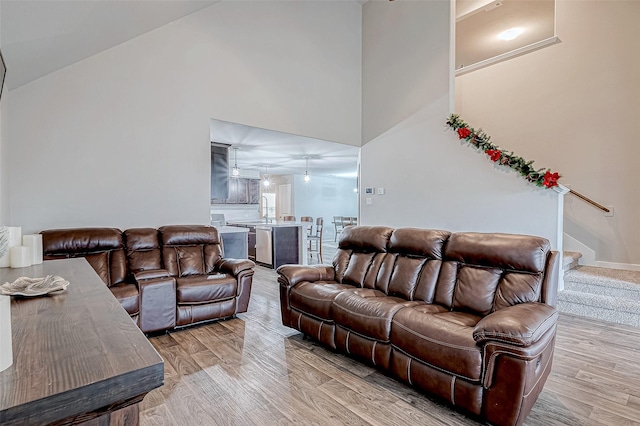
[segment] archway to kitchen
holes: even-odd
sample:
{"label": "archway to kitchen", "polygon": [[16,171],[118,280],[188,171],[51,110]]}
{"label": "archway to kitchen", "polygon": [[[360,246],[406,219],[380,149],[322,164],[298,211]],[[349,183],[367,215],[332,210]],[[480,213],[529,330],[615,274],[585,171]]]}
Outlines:
{"label": "archway to kitchen", "polygon": [[287,216],[294,216],[298,222],[302,216],[322,217],[324,221],[323,241],[334,242],[337,228],[334,224],[334,217],[358,217],[358,165],[359,147],[342,144],[219,120],[210,119],[211,160],[211,216],[213,226],[225,223],[278,221]]}

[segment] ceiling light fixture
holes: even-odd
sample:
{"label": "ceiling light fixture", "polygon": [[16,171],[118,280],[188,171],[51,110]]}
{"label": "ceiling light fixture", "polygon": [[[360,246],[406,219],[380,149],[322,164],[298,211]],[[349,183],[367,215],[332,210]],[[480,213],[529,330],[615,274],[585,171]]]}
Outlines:
{"label": "ceiling light fixture", "polygon": [[309,182],[310,180],[310,176],[308,172],[308,168],[309,156],[304,156],[303,158],[306,160],[305,171],[303,179],[304,179],[304,182]]}
{"label": "ceiling light fixture", "polygon": [[498,35],[498,38],[502,40],[509,41],[514,39],[520,35],[524,32],[524,29],[520,27],[515,27],[504,31]]}
{"label": "ceiling light fixture", "polygon": [[240,171],[237,165],[237,150],[240,149],[240,148],[236,146],[232,146],[232,148],[234,152],[234,166],[232,170],[232,177],[239,177],[240,173]]}
{"label": "ceiling light fixture", "polygon": [[263,186],[265,187],[269,187],[270,185],[270,183],[268,171],[268,165],[264,165],[265,169],[265,171],[263,175]]}

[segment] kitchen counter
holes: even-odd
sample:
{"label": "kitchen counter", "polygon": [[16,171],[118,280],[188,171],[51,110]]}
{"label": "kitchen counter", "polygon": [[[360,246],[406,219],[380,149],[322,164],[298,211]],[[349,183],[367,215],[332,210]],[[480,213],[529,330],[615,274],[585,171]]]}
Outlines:
{"label": "kitchen counter", "polygon": [[224,235],[224,234],[241,233],[245,233],[249,232],[248,228],[239,227],[235,226],[217,226],[215,227],[219,234]]}
{"label": "kitchen counter", "polygon": [[230,225],[249,226],[272,227],[308,227],[313,224],[310,222],[297,222],[277,220],[269,222],[265,222],[263,219],[259,221],[255,220],[253,221],[234,221],[226,222]]}
{"label": "kitchen counter", "polygon": [[[249,229],[249,258],[253,255],[256,262],[275,269],[283,264],[307,264],[308,251],[307,228],[313,224],[309,222],[296,222],[276,220],[267,223],[263,220],[249,220],[247,221],[230,221],[226,224],[237,227]],[[250,237],[254,235],[253,241]]]}

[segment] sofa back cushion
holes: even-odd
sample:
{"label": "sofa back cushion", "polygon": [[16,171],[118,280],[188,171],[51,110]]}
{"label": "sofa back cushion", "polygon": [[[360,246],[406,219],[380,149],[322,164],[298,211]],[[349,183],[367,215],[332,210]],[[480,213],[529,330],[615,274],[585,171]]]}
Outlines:
{"label": "sofa back cushion", "polygon": [[127,267],[122,234],[121,230],[114,228],[78,228],[74,229],[62,229],[46,230],[41,232],[43,239],[43,252],[45,260],[80,257],[84,257],[91,265],[105,283],[110,287],[125,281],[127,274]]}
{"label": "sofa back cushion", "polygon": [[389,239],[393,231],[393,228],[381,226],[349,226],[344,228],[340,235],[337,252],[333,260],[333,264],[336,271],[336,281],[362,288],[365,281],[369,283],[369,288],[374,285],[377,273],[385,256]]}
{"label": "sofa back cushion", "polygon": [[162,269],[162,258],[158,233],[158,230],[153,228],[133,228],[124,231],[124,239],[129,270],[132,274],[143,271]]}
{"label": "sofa back cushion", "polygon": [[338,251],[334,259],[337,280],[344,284],[379,290],[391,296],[399,297],[409,300],[432,300],[442,257],[443,244],[451,233],[445,231],[409,228],[393,229],[388,227],[366,226],[346,227],[341,235]]}
{"label": "sofa back cushion", "polygon": [[162,256],[164,268],[168,270],[171,276],[180,277],[213,273],[215,265],[221,258],[221,250],[219,237],[216,229],[210,226],[196,225],[174,225],[160,227],[159,231],[162,249]]}
{"label": "sofa back cushion", "polygon": [[434,302],[454,310],[465,311],[483,316],[502,308],[520,303],[539,301],[545,269],[550,251],[549,241],[539,237],[510,234],[453,233],[444,248],[443,262],[436,286]]}

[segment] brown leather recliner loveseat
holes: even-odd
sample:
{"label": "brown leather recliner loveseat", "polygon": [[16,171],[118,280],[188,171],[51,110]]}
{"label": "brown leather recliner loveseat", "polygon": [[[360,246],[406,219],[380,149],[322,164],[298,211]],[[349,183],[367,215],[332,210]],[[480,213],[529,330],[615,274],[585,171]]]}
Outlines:
{"label": "brown leather recliner loveseat", "polygon": [[548,240],[539,237],[505,234],[460,233],[412,228],[395,229],[381,226],[357,226],[344,228],[332,265],[285,265],[278,268],[283,324],[296,329],[330,347],[374,365],[397,378],[438,397],[489,423],[499,425],[518,425],[522,423],[536,400],[550,371],[556,332],[557,312],[555,308],[558,271],[557,252],[551,251]]}
{"label": "brown leather recliner loveseat", "polygon": [[196,225],[174,225],[157,228],[135,228],[122,231],[116,228],[86,228],[42,230],[44,259],[49,260],[84,256],[143,332],[155,332],[207,321],[231,317],[247,311],[255,265],[251,260],[223,258],[219,235],[215,227]]}

